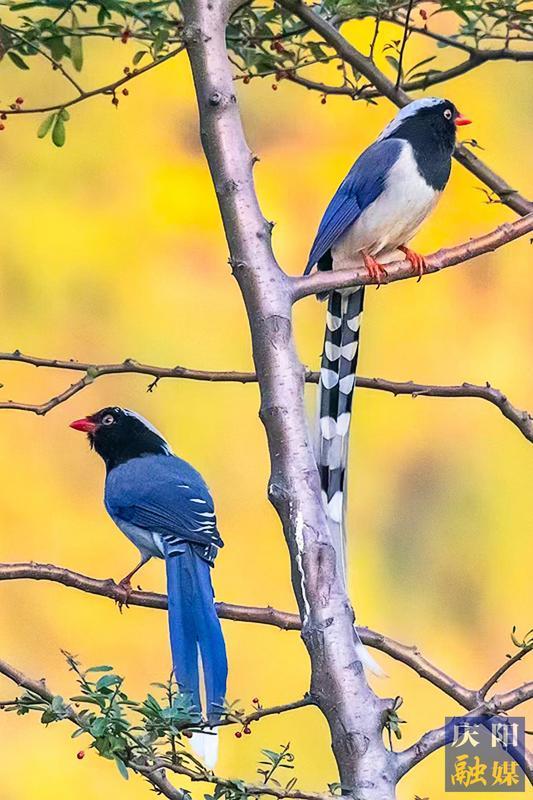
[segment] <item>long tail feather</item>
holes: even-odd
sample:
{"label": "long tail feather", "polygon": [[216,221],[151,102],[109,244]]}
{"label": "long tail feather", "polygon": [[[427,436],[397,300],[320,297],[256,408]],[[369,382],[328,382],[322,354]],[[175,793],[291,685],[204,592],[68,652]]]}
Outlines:
{"label": "long tail feather", "polygon": [[[346,583],[346,490],[350,425],[359,347],[360,328],[364,301],[364,287],[351,292],[332,292],[328,301],[327,317],[319,385],[319,418],[317,448],[317,461],[320,473],[323,498],[328,520],[328,524],[337,555],[339,571]],[[383,671],[367,651],[354,628],[358,654],[363,665],[376,675],[384,675]]]}
{"label": "long tail feather", "polygon": [[323,496],[330,526],[339,557],[339,567],[345,579],[346,574],[345,557],[346,546],[345,525],[347,464],[351,411],[354,393],[359,344],[359,336],[365,289],[360,288],[351,293],[333,292],[329,298],[319,386],[319,423],[317,457],[320,471]]}
{"label": "long tail feather", "polygon": [[[181,552],[166,557],[167,583],[169,603],[169,626],[174,674],[181,690],[190,694],[198,711],[202,710],[200,682],[199,656],[201,660],[202,675],[205,691],[207,719],[212,722],[220,718],[225,696],[228,670],[225,644],[219,620],[216,613],[209,564],[195,550],[193,545],[186,544]],[[206,734],[214,746],[215,735]]]}

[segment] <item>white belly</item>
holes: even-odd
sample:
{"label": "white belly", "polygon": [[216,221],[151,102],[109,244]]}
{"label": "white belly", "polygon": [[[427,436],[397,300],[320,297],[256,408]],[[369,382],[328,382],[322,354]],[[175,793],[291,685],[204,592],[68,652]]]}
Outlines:
{"label": "white belly", "polygon": [[384,263],[403,256],[396,250],[400,245],[404,245],[412,238],[438,202],[441,193],[432,188],[427,184],[418,171],[410,144],[405,142],[400,156],[388,175],[384,189],[378,198],[364,210],[356,221],[340,238],[332,248],[333,268],[350,268],[362,262],[361,251],[380,258],[380,262]]}
{"label": "white belly", "polygon": [[164,550],[162,545],[161,538],[158,534],[149,532],[130,523],[120,520],[115,519],[116,524],[124,534],[139,550],[143,554],[147,554],[154,557],[164,557]]}

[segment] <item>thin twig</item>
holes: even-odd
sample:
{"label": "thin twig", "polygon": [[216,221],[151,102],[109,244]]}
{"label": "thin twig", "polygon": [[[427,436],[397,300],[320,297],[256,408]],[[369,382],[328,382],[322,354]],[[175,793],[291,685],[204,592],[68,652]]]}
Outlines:
{"label": "thin twig", "polygon": [[8,108],[0,109],[0,114],[11,115],[44,113],[55,111],[73,106],[90,98],[100,95],[113,95],[120,87],[134,79],[158,66],[179,54],[184,50],[184,45],[180,46],[166,54],[154,60],[143,67],[136,68],[121,78],[113,82],[88,91],[84,91],[78,86],[79,95],[66,101],[47,106],[35,107],[21,107],[19,106],[15,109]]}
{"label": "thin twig", "polygon": [[409,25],[411,13],[413,5],[413,0],[408,0],[408,4],[404,22],[403,36],[402,39],[399,56],[396,82],[395,87],[397,91],[402,81],[403,63],[404,54],[409,34]]}

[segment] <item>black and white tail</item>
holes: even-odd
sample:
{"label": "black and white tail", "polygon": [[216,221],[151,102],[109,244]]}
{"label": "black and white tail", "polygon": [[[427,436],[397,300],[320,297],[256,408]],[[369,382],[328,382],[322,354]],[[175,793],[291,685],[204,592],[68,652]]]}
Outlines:
{"label": "black and white tail", "polygon": [[[317,435],[317,460],[320,476],[324,504],[328,520],[328,524],[337,555],[339,571],[346,583],[346,493],[349,438],[352,405],[354,394],[364,296],[364,287],[352,291],[334,291],[329,295],[324,343],[321,363],[318,404],[319,420]],[[383,671],[366,650],[354,629],[357,640],[358,653],[363,664],[375,674],[383,675]]]}
{"label": "black and white tail", "polygon": [[345,519],[347,466],[351,411],[354,392],[359,343],[359,336],[365,289],[361,287],[355,291],[345,292],[333,291],[329,297],[319,385],[319,416],[317,456],[324,502],[342,573],[345,579],[346,573],[345,555],[346,547]]}

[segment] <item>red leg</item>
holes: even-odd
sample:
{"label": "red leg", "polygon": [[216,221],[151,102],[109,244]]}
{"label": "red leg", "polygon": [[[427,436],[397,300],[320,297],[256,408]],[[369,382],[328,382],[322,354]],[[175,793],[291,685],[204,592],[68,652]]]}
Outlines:
{"label": "red leg", "polygon": [[150,560],[151,556],[143,556],[135,568],[120,580],[117,585],[123,591],[123,597],[116,601],[119,607],[119,610],[122,611],[122,607],[124,606],[128,607],[129,599],[132,592],[131,580],[134,575]]}
{"label": "red leg", "polygon": [[413,267],[414,271],[419,275],[418,280],[419,282],[426,271],[426,264],[425,259],[422,255],[417,253],[409,248],[405,246],[400,246],[398,249],[405,253],[406,259],[410,262]]}
{"label": "red leg", "polygon": [[364,251],[362,252],[364,263],[370,277],[377,281],[378,285],[381,284],[382,280],[387,278],[387,273],[384,267],[370,255]]}

